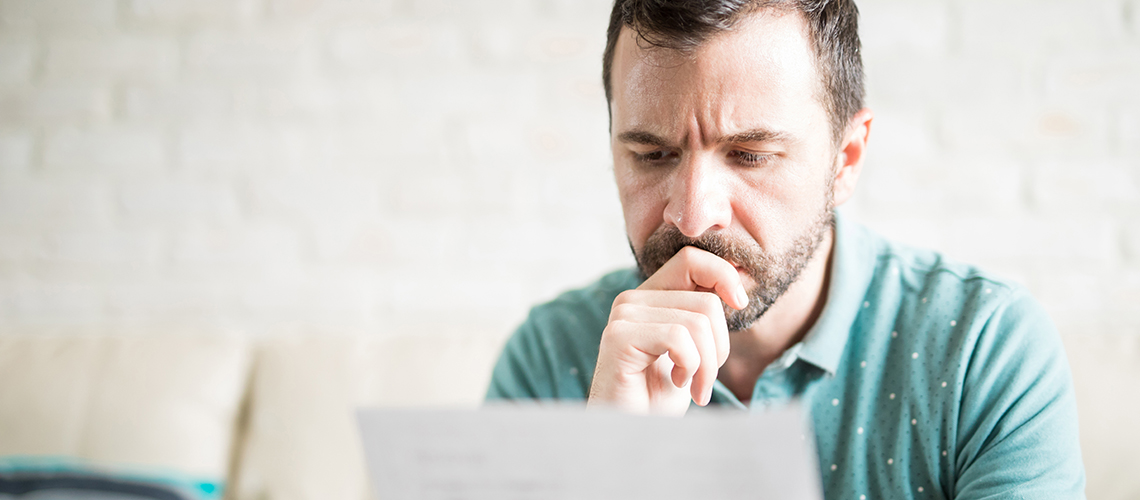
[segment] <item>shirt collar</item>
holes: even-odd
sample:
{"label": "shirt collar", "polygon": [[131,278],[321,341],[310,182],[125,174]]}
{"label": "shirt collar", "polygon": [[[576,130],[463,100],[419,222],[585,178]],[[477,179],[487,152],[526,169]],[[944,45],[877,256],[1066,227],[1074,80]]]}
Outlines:
{"label": "shirt collar", "polygon": [[820,316],[799,344],[798,357],[824,370],[830,374],[835,374],[856,316],[864,305],[864,297],[873,277],[875,264],[874,251],[864,229],[857,224],[847,221],[845,216],[835,211],[835,236],[831,259],[829,283],[825,304]]}

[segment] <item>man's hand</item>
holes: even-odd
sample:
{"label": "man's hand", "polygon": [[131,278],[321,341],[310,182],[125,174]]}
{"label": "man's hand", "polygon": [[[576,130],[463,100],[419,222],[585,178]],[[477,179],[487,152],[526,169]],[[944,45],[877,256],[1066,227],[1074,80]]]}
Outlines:
{"label": "man's hand", "polygon": [[708,404],[719,369],[729,357],[729,338],[721,299],[734,309],[743,309],[749,301],[736,268],[721,257],[687,245],[637,289],[623,292],[614,301],[608,323],[602,335],[598,359],[588,402],[590,406],[602,405],[640,413],[684,414],[691,400],[703,405]]}

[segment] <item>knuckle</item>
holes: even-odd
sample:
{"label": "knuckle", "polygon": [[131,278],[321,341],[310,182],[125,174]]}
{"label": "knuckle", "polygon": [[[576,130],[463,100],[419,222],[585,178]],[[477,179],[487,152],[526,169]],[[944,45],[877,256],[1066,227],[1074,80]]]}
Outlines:
{"label": "knuckle", "polygon": [[636,293],[636,289],[632,289],[630,290],[626,290],[618,294],[614,301],[613,305],[615,308],[620,305],[625,304],[632,302]]}
{"label": "knuckle", "polygon": [[629,321],[622,319],[617,319],[612,321],[611,321],[603,333],[609,332],[611,336],[614,335],[621,334],[628,330],[633,323]]}
{"label": "knuckle", "polygon": [[699,258],[699,251],[696,247],[690,246],[684,246],[677,254],[682,260],[685,264],[691,264],[695,262],[695,260]]}
{"label": "knuckle", "polygon": [[602,333],[602,344],[611,344],[618,341],[619,338],[624,336],[624,332],[628,330],[629,322],[622,320],[613,320],[604,329]]}
{"label": "knuckle", "polygon": [[684,322],[690,331],[695,336],[704,336],[712,332],[710,319],[706,315],[695,313],[685,314]]}
{"label": "knuckle", "polygon": [[705,292],[700,294],[700,301],[702,306],[707,307],[714,305],[719,306],[720,302],[719,296],[714,293]]}
{"label": "knuckle", "polygon": [[615,304],[611,311],[611,318],[617,319],[627,317],[631,314],[634,307],[633,305],[627,302],[622,302],[624,303]]}
{"label": "knuckle", "polygon": [[723,309],[721,299],[717,295],[710,293],[704,293],[701,298],[701,303],[702,313],[711,318],[716,318],[721,315],[723,315]]}
{"label": "knuckle", "polygon": [[668,330],[668,335],[673,342],[682,343],[691,338],[691,335],[689,329],[682,325],[678,324],[670,324]]}
{"label": "knuckle", "polygon": [[712,320],[706,315],[698,315],[700,316],[696,319],[697,327],[701,333],[710,337],[710,339],[714,332]]}

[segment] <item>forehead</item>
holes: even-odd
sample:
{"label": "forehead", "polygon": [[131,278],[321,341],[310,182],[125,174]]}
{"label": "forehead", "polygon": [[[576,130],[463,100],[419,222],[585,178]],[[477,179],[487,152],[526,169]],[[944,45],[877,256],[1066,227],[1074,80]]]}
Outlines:
{"label": "forehead", "polygon": [[818,98],[822,85],[804,17],[800,13],[765,9],[744,17],[730,30],[713,36],[695,48],[684,52],[652,46],[643,40],[630,27],[623,28],[615,48],[612,82],[615,133],[623,127],[646,127],[648,119],[660,123],[663,117],[675,119],[683,116],[708,121],[707,125],[741,126],[776,125],[772,123],[735,123],[742,121],[789,121],[787,125],[824,115]]}

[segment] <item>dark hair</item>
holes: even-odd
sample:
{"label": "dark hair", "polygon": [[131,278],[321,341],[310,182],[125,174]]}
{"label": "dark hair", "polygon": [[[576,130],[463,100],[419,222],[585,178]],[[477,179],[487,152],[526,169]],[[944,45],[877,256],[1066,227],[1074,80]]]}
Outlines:
{"label": "dark hair", "polygon": [[744,15],[768,8],[801,12],[807,21],[809,36],[818,59],[817,68],[822,79],[822,102],[829,117],[834,138],[837,143],[844,133],[848,122],[863,106],[864,94],[861,46],[858,34],[858,11],[853,0],[615,0],[607,33],[607,42],[603,58],[603,82],[608,105],[612,99],[612,66],[616,44],[622,28],[629,25],[642,40],[653,46],[682,51],[692,50],[712,36],[730,29]]}

